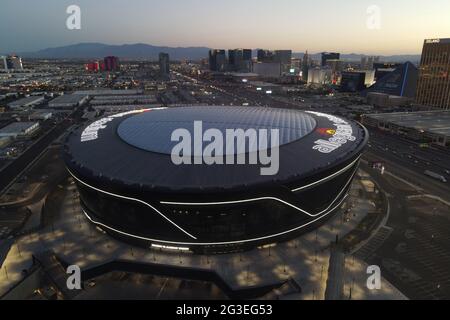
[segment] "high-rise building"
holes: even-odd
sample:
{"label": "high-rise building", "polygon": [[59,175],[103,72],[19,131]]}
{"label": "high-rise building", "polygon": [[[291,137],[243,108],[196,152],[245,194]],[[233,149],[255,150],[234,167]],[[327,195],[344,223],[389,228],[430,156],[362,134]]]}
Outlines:
{"label": "high-rise building", "polygon": [[389,94],[387,95],[395,96],[413,98],[415,97],[418,75],[418,70],[411,62],[407,62],[400,65],[392,71],[387,73],[376,81],[376,83],[367,89],[367,93],[372,93],[370,92]]}
{"label": "high-rise building", "polygon": [[257,58],[258,62],[273,62],[274,60],[274,56],[273,52],[269,50],[259,49],[257,51]]}
{"label": "high-rise building", "polygon": [[19,71],[23,70],[23,66],[21,57],[14,55],[10,55],[8,56],[4,56],[0,57],[0,69],[2,69],[6,71],[10,71],[12,70]]}
{"label": "high-rise building", "polygon": [[14,55],[10,55],[7,60],[8,62],[8,66],[10,69],[19,70],[23,70],[23,66],[21,57]]}
{"label": "high-rise building", "polygon": [[331,69],[327,68],[321,68],[318,67],[314,68],[310,68],[308,72],[308,84],[315,84],[322,85],[331,84],[332,80],[332,73]]}
{"label": "high-rise building", "polygon": [[235,49],[233,50],[228,50],[228,57],[229,67],[230,71],[236,71],[249,72],[251,71],[252,55],[252,50],[250,49]]}
{"label": "high-rise building", "polygon": [[252,49],[243,49],[243,60],[242,71],[247,72],[251,72],[252,68]]}
{"label": "high-rise building", "polygon": [[386,75],[394,71],[398,68],[402,66],[402,64],[400,63],[391,63],[381,62],[378,62],[374,63],[373,68],[375,71],[375,81],[377,81]]}
{"label": "high-rise building", "polygon": [[300,58],[293,58],[291,64],[292,64],[292,68],[294,68],[298,70],[300,70],[301,69],[302,61]]}
{"label": "high-rise building", "polygon": [[292,50],[275,50],[274,55],[274,60],[283,64],[289,64],[291,63],[292,55]]}
{"label": "high-rise building", "polygon": [[274,62],[279,62],[281,65],[282,73],[287,73],[289,72],[291,68],[292,50],[278,50],[274,51]]}
{"label": "high-rise building", "polygon": [[374,64],[377,63],[379,63],[380,59],[380,57],[378,56],[362,56],[361,59],[361,63],[360,68],[363,70],[371,70],[374,68]]}
{"label": "high-rise building", "polygon": [[302,79],[305,81],[309,80],[308,79],[308,74],[310,65],[311,65],[310,60],[307,49],[303,57],[302,64]]}
{"label": "high-rise building", "polygon": [[168,77],[170,73],[170,65],[169,54],[165,53],[160,53],[159,56],[159,65],[160,75],[163,77]]}
{"label": "high-rise building", "polygon": [[416,99],[418,103],[429,106],[445,109],[450,109],[450,38],[445,39],[428,39],[424,41],[423,49],[419,71],[419,76]]}
{"label": "high-rise building", "polygon": [[351,71],[344,71],[343,73],[342,71],[341,85],[340,89],[344,92],[358,92],[363,90],[367,87],[365,86],[366,80],[366,73],[363,71],[357,71],[359,72]]}
{"label": "high-rise building", "polygon": [[374,61],[374,57],[370,56],[369,58],[368,56],[367,65],[366,69],[371,70],[369,69],[373,69]]}
{"label": "high-rise building", "polygon": [[292,50],[277,50],[273,51],[260,49],[257,52],[257,59],[259,63],[279,63],[281,66],[281,73],[289,73],[292,66]]}
{"label": "high-rise building", "polygon": [[115,56],[108,56],[104,58],[104,65],[103,69],[106,71],[115,71],[119,69],[119,58]]}
{"label": "high-rise building", "polygon": [[251,61],[252,59],[252,50],[250,49],[243,49],[243,60],[246,61]]}
{"label": "high-rise building", "polygon": [[361,58],[360,69],[365,69],[367,68],[367,64],[368,58],[366,56],[362,56]]}
{"label": "high-rise building", "polygon": [[0,56],[0,70],[4,70],[6,71],[8,70],[6,56]]}
{"label": "high-rise building", "polygon": [[101,65],[99,61],[93,61],[95,62],[90,62],[86,64],[85,65],[85,70],[89,72],[96,72],[100,71],[101,68],[100,67]]}
{"label": "high-rise building", "polygon": [[321,66],[323,67],[327,66],[327,62],[330,60],[339,60],[340,58],[340,53],[330,52],[323,52],[321,55]]}
{"label": "high-rise building", "polygon": [[229,65],[234,66],[238,65],[243,58],[242,51],[238,49],[234,49],[232,50],[228,50],[228,59]]}
{"label": "high-rise building", "polygon": [[221,72],[226,71],[227,63],[226,54],[225,50],[219,49],[214,49],[209,51],[209,62],[210,70],[213,71],[217,71]]}

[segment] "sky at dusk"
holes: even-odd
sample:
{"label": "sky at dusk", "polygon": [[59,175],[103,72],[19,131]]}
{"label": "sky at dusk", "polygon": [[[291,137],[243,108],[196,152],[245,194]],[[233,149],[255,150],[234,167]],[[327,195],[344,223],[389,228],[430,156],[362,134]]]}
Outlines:
{"label": "sky at dusk", "polygon": [[[424,38],[450,38],[450,0],[444,0],[302,0],[127,0],[81,0],[77,1],[55,0],[2,0],[0,14],[0,52],[23,52],[84,42],[100,42],[109,44],[142,43],[169,46],[204,46],[218,48],[249,48],[292,49],[303,53],[307,48],[310,52],[335,51],[346,53],[382,54],[420,54]],[[67,30],[66,25],[66,8],[73,3],[81,8],[81,30]],[[368,28],[367,20],[374,16],[366,11],[375,4],[379,9],[378,28]]]}

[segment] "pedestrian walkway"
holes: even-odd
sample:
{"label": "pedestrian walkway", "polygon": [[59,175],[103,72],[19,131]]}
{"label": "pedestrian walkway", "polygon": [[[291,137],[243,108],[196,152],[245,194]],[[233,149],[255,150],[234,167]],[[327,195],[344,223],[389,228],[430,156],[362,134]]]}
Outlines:
{"label": "pedestrian walkway", "polygon": [[[132,247],[114,239],[103,233],[89,223],[82,212],[74,185],[68,184],[65,198],[62,206],[60,218],[54,225],[43,230],[21,237],[11,249],[5,261],[5,267],[0,270],[0,296],[15,284],[22,279],[21,271],[30,267],[32,263],[32,256],[37,253],[52,250],[59,259],[71,265],[78,265],[84,272],[114,261],[184,268],[198,272],[205,271],[213,271],[234,290],[241,290],[286,283],[290,279],[302,288],[300,299],[324,299],[328,277],[330,256],[329,245],[338,238],[342,238],[365,218],[368,201],[357,196],[359,185],[355,184],[351,193],[356,196],[351,198],[341,213],[337,214],[321,227],[296,239],[270,247],[261,248],[242,253],[207,256]],[[342,213],[351,207],[352,213],[344,220]],[[5,271],[9,271],[7,277]]]}

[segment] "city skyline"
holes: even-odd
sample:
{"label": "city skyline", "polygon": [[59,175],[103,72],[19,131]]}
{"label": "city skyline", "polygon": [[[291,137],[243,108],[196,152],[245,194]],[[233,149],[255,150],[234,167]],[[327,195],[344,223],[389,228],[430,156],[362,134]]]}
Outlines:
{"label": "city skyline", "polygon": [[[432,38],[448,38],[450,3],[444,0],[439,0],[428,3],[417,0],[410,1],[402,0],[393,3],[387,0],[369,1],[347,1],[343,4],[324,0],[308,3],[290,0],[279,1],[265,0],[261,1],[249,0],[244,2],[232,1],[211,4],[201,0],[182,1],[172,0],[161,3],[137,0],[130,6],[121,0],[88,2],[83,0],[77,2],[46,0],[31,3],[26,2],[27,10],[22,10],[26,3],[22,0],[16,1],[5,0],[0,17],[0,28],[11,31],[0,34],[1,52],[26,52],[84,42],[99,42],[111,44],[146,43],[158,46],[183,47],[202,46],[213,48],[264,48],[291,49],[296,52],[314,52],[331,51],[350,53],[385,55],[406,54],[421,54],[423,39]],[[65,10],[74,3],[81,8],[81,30],[69,30],[65,27],[68,15]],[[379,9],[379,20],[372,6]]]}

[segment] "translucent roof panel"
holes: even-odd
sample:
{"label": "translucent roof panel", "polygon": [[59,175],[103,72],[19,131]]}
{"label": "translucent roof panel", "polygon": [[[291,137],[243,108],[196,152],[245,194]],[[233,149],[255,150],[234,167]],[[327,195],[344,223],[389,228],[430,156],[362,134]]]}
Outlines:
{"label": "translucent roof panel", "polygon": [[[200,154],[211,141],[202,141],[202,148],[194,148],[194,139],[199,137],[200,131],[200,142],[205,131],[215,128],[214,138],[220,133],[223,138],[223,152],[218,151],[217,155],[227,155],[254,152],[268,148],[260,143],[264,136],[267,136],[269,147],[272,145],[281,146],[298,140],[312,132],[316,126],[314,118],[303,112],[295,110],[253,107],[196,106],[192,107],[171,108],[162,110],[155,110],[136,115],[126,119],[118,126],[117,133],[122,140],[133,146],[147,151],[165,154],[171,154],[172,150],[181,140],[172,141],[172,135],[177,129],[181,129],[185,133],[189,133],[191,144],[191,153],[186,155],[202,156]],[[227,130],[234,130],[241,129],[249,134],[256,132],[256,139],[249,139],[241,140],[235,139],[234,147],[227,141]],[[278,144],[271,134],[273,128],[279,135]],[[197,126],[197,131],[193,130],[195,122]]]}

